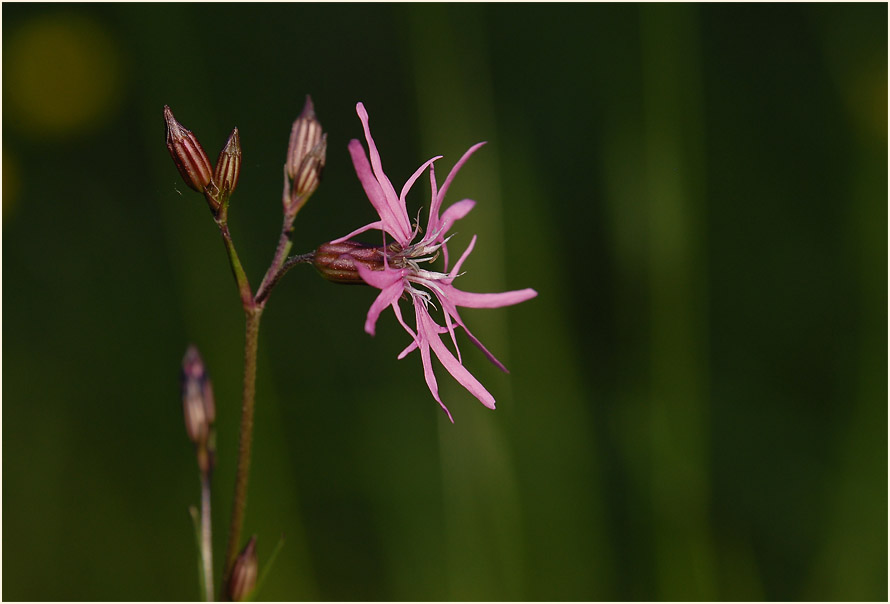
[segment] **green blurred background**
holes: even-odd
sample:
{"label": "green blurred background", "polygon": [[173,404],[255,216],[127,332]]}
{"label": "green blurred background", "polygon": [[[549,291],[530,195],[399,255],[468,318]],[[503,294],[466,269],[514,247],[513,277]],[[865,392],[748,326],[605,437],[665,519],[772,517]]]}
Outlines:
{"label": "green blurred background", "polygon": [[[452,426],[426,390],[418,356],[395,360],[408,338],[388,311],[371,339],[361,330],[374,290],[334,286],[299,266],[275,289],[261,325],[256,438],[246,532],[257,534],[261,564],[283,532],[287,542],[258,598],[326,600],[887,600],[887,5],[213,5],[3,5],[3,595],[4,599],[177,600],[199,597],[189,506],[199,500],[197,471],[181,418],[177,372],[188,342],[200,347],[215,383],[219,413],[214,525],[217,565],[222,557],[233,481],[241,377],[243,317],[220,239],[203,201],[182,184],[165,148],[162,108],[167,103],[214,157],[234,125],[240,129],[245,161],[230,215],[233,236],[254,285],[271,259],[280,223],[281,170],[290,126],[308,93],[330,138],[325,182],[296,221],[295,253],[343,234],[373,219],[345,147],[361,130],[353,105],[365,102],[388,174],[398,186],[427,158],[441,153],[440,177],[471,143],[490,141],[461,171],[449,199],[475,198],[479,205],[456,229],[458,249],[480,234],[461,285],[472,292],[536,287],[540,297],[514,308],[465,312],[468,325],[513,372],[503,376],[464,340],[465,363],[499,399],[498,411],[488,411],[437,368]],[[413,212],[429,200],[423,178],[408,201]]]}

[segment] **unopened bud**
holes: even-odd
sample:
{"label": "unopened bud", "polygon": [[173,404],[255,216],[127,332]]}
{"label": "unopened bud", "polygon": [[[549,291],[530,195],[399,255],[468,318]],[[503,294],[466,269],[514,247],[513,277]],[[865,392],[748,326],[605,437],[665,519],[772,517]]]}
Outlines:
{"label": "unopened bud", "polygon": [[294,177],[291,195],[292,204],[299,204],[301,200],[307,199],[317,188],[320,182],[326,159],[326,134],[324,134],[321,139],[316,145],[303,159]]}
{"label": "unopened bud", "polygon": [[313,264],[323,278],[336,283],[347,284],[365,284],[356,267],[357,262],[372,270],[378,271],[384,269],[384,248],[380,246],[373,246],[349,240],[338,243],[325,243],[318,247],[314,253]]}
{"label": "unopened bud", "polygon": [[169,106],[164,106],[164,113],[166,128],[166,144],[171,156],[185,183],[194,190],[201,192],[211,183],[212,171],[209,159],[194,134],[183,126],[175,119]]}
{"label": "unopened bud", "polygon": [[299,207],[318,187],[326,159],[326,134],[322,132],[322,127],[315,114],[311,99],[308,95],[303,110],[292,126],[285,168],[288,177],[292,182],[290,194],[285,200],[287,212],[295,212]]}
{"label": "unopened bud", "polygon": [[225,193],[229,193],[233,192],[237,184],[240,172],[242,154],[238,129],[234,128],[219,156],[213,174],[213,180],[219,190]]}
{"label": "unopened bud", "polygon": [[198,351],[194,346],[190,346],[187,350],[182,362],[181,393],[186,429],[190,440],[205,449],[215,420],[215,406],[211,383],[206,371],[203,361]]}
{"label": "unopened bud", "polygon": [[234,563],[228,583],[228,596],[231,601],[243,601],[248,598],[256,585],[258,565],[255,546],[256,536],[252,536]]}
{"label": "unopened bud", "polygon": [[286,166],[288,175],[293,180],[304,158],[316,147],[323,137],[322,127],[315,114],[311,98],[307,95],[304,107],[299,117],[294,121],[290,135]]}

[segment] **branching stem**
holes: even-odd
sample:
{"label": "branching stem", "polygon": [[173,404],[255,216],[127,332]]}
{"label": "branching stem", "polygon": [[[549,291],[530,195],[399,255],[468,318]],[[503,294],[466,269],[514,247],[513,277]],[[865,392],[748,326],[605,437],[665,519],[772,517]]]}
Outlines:
{"label": "branching stem", "polygon": [[234,494],[223,578],[223,587],[228,581],[235,561],[238,556],[246,508],[248,482],[250,467],[255,404],[255,391],[259,327],[264,306],[273,287],[288,270],[299,263],[310,262],[315,255],[311,253],[287,258],[292,245],[290,238],[296,211],[285,213],[278,245],[272,261],[256,294],[253,293],[236,251],[227,223],[228,203],[226,199],[217,204],[218,209],[214,213],[226,250],[229,261],[239,292],[245,315],[245,335],[244,374],[238,456]]}
{"label": "branching stem", "polygon": [[265,285],[265,288],[261,288],[256,297],[256,303],[263,305],[272,289],[277,283],[290,269],[298,264],[312,262],[315,256],[314,252],[310,252],[305,254],[292,256],[288,257],[278,270],[269,280]]}

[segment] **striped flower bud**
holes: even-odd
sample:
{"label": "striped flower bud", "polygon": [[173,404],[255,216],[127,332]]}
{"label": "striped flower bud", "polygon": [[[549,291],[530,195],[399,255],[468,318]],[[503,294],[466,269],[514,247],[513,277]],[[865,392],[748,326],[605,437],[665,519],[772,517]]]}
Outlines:
{"label": "striped flower bud", "polygon": [[356,263],[360,263],[372,270],[378,271],[384,269],[384,248],[380,246],[373,246],[349,240],[337,243],[324,243],[315,250],[313,261],[313,265],[324,278],[335,283],[346,284],[365,284],[356,267]]}
{"label": "striped flower bud", "polygon": [[285,197],[285,210],[289,213],[295,213],[317,188],[326,160],[326,134],[322,132],[322,127],[315,114],[311,98],[307,96],[306,102],[300,115],[293,124],[290,136],[285,171],[291,182],[291,189]]}
{"label": "striped flower bud", "polygon": [[222,193],[226,194],[230,194],[234,191],[237,184],[240,172],[242,154],[238,129],[234,128],[224,147],[220,153],[213,174],[213,181]]}
{"label": "striped flower bud", "polygon": [[206,371],[203,361],[196,347],[190,345],[182,361],[181,386],[181,391],[183,410],[186,429],[190,440],[202,448],[206,447],[215,418],[215,406],[211,383]]}
{"label": "striped flower bud", "polygon": [[249,597],[256,585],[258,565],[255,545],[257,536],[253,535],[236,560],[232,569],[228,584],[228,595],[230,600],[235,602],[244,601]]}
{"label": "striped flower bud", "polygon": [[304,158],[320,143],[323,137],[322,127],[315,114],[311,98],[307,95],[304,107],[299,117],[294,121],[290,135],[286,166],[288,175],[292,179],[294,179]]}
{"label": "striped flower bud", "polygon": [[301,205],[301,201],[307,199],[318,187],[325,164],[326,158],[326,133],[321,139],[303,159],[294,177],[291,195],[291,205]]}
{"label": "striped flower bud", "polygon": [[164,116],[166,124],[166,142],[168,150],[185,183],[195,191],[202,192],[211,183],[212,171],[209,160],[201,145],[193,133],[184,127],[175,119],[169,106],[164,106]]}

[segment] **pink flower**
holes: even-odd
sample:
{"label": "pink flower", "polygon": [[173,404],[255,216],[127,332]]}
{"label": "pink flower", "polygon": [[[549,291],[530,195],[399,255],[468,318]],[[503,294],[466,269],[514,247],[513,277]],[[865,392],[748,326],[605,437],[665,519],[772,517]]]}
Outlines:
{"label": "pink flower", "polygon": [[[484,142],[472,146],[450,171],[441,188],[437,187],[433,163],[442,156],[429,159],[409,178],[398,195],[382,168],[380,156],[370,132],[368,115],[362,103],[358,103],[356,109],[362,123],[369,150],[370,162],[360,142],[354,138],[348,145],[359,180],[380,219],[330,243],[337,244],[367,230],[380,230],[384,234],[383,270],[373,270],[361,262],[354,263],[363,281],[381,290],[368,312],[364,331],[374,336],[377,319],[383,310],[391,306],[398,321],[412,337],[412,341],[397,357],[401,359],[414,350],[420,350],[425,379],[432,394],[453,422],[450,413],[441,400],[432,366],[431,351],[454,378],[488,408],[495,409],[495,399],[477,379],[463,366],[455,332],[457,327],[462,328],[472,343],[482,350],[489,360],[502,370],[507,370],[468,329],[459,315],[457,307],[494,308],[516,304],[537,296],[536,290],[528,289],[499,293],[469,293],[456,288],[453,284],[476,242],[475,235],[450,271],[446,234],[454,223],[465,216],[475,205],[474,200],[466,199],[453,204],[440,214],[444,197],[459,169]],[[406,207],[406,195],[415,182],[428,167],[432,192],[426,229],[422,230],[417,223],[413,228]],[[404,297],[411,300],[415,316],[415,330],[405,323],[398,301]],[[444,259],[444,272],[437,272],[424,267],[436,259],[441,251]],[[436,308],[436,303],[441,307],[445,325],[438,324],[430,313],[430,307]],[[458,356],[444,344],[440,336],[448,333]],[[395,243],[386,241],[387,233]]]}

